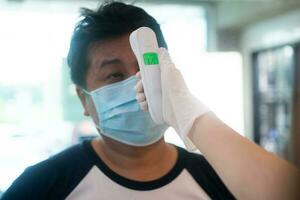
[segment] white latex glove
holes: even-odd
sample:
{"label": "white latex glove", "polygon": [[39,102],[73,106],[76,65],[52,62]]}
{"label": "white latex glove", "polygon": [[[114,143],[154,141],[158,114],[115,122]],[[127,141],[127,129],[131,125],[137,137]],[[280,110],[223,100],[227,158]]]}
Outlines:
{"label": "white latex glove", "polygon": [[[193,150],[196,148],[187,136],[191,130],[194,122],[197,118],[210,111],[209,109],[191,94],[186,85],[182,75],[180,71],[176,68],[169,55],[167,50],[164,48],[160,48],[157,53],[158,53],[160,65],[161,73],[162,99],[163,118],[166,123],[174,128],[181,138],[185,144],[188,150]],[[142,82],[140,79],[136,84],[137,99],[140,104],[141,110],[148,110],[148,106],[146,98],[144,92]],[[141,79],[140,73],[137,73],[137,77]]]}

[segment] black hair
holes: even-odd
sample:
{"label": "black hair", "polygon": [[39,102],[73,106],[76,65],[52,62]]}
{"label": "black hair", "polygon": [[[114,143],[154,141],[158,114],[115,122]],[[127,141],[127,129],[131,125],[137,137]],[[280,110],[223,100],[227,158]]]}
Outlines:
{"label": "black hair", "polygon": [[140,27],[145,26],[151,28],[156,34],[159,46],[167,48],[167,45],[164,39],[160,26],[155,19],[141,8],[120,2],[113,2],[104,3],[95,11],[85,8],[81,8],[81,17],[74,30],[70,45],[67,61],[70,68],[71,80],[77,85],[86,89],[86,74],[89,66],[89,62],[88,58],[89,48],[93,43],[107,39],[118,37],[131,32]]}

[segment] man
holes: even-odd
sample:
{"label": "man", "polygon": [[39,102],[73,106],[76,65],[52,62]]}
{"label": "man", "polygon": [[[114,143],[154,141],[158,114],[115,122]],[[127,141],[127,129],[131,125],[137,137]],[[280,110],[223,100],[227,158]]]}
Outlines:
{"label": "man", "polygon": [[[75,28],[68,57],[73,82],[77,85],[77,93],[84,108],[84,115],[92,117],[102,137],[98,139],[85,142],[64,151],[38,164],[28,168],[12,185],[2,199],[206,199],[210,198],[219,199],[234,199],[231,194],[205,159],[200,155],[189,153],[185,150],[165,142],[163,136],[167,126],[155,124],[147,111],[135,110],[130,113],[117,114],[120,119],[110,118],[100,119],[98,107],[116,106],[111,101],[120,101],[124,98],[129,98],[127,93],[132,93],[135,99],[134,87],[138,80],[135,76],[139,69],[136,58],[129,44],[129,34],[136,29],[143,26],[149,27],[155,31],[160,47],[167,47],[160,28],[155,19],[140,8],[122,3],[115,2],[102,5],[96,12],[86,9],[82,9],[82,18]],[[111,86],[115,87],[108,90],[102,91],[95,96],[91,95],[96,91]],[[131,84],[117,87],[115,85],[131,79]],[[97,95],[110,100],[102,99],[98,102]],[[133,107],[139,103],[134,99]],[[112,125],[108,124],[112,120]]]}
{"label": "man", "polygon": [[[68,60],[70,66],[72,79],[77,86],[77,93],[82,103],[85,115],[92,118],[102,137],[91,141],[87,141],[66,150],[38,164],[28,168],[12,185],[4,195],[3,199],[234,199],[234,195],[237,199],[297,199],[297,191],[299,172],[296,168],[268,153],[235,132],[224,124],[199,101],[188,90],[181,74],[173,64],[166,49],[167,46],[156,20],[140,8],[116,2],[103,5],[97,11],[83,10],[81,21],[77,24],[72,38]],[[129,43],[129,34],[136,29],[143,26],[149,27],[155,31],[160,48],[157,53],[159,58],[161,70],[163,116],[165,124],[161,125],[155,124],[149,116],[147,99],[144,94],[138,65]],[[191,153],[176,146],[165,143],[162,135],[168,126],[173,127],[189,148],[195,147],[205,154],[206,160],[202,155]]]}

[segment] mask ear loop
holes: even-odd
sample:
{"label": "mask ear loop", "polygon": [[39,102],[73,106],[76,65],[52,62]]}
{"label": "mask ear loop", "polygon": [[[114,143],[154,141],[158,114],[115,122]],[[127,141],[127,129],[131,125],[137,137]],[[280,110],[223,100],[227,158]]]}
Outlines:
{"label": "mask ear loop", "polygon": [[[86,95],[90,96],[91,98],[92,96],[91,92],[90,92],[83,88],[79,88],[83,91],[83,94],[84,92],[86,103],[87,101]],[[88,103],[89,105],[89,102]]]}
{"label": "mask ear loop", "polygon": [[[80,89],[85,93],[85,94],[90,96],[91,97],[92,97],[92,93],[83,88]],[[99,125],[95,124],[95,127],[100,131],[98,132],[103,133],[103,131],[100,127]],[[98,119],[99,121],[100,124],[100,119]]]}
{"label": "mask ear loop", "polygon": [[80,88],[84,93],[90,96],[91,96],[91,92],[90,92],[83,88]]}

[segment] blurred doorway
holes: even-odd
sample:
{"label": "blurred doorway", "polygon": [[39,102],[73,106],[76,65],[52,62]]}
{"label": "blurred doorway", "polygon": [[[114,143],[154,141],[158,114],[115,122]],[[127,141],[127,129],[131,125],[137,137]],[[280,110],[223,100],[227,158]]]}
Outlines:
{"label": "blurred doorway", "polygon": [[295,45],[285,45],[269,49],[258,51],[253,54],[253,76],[254,90],[253,94],[254,110],[254,141],[267,150],[276,154],[284,159],[296,163],[297,157],[296,159],[297,146],[297,142],[299,139],[299,128],[297,122],[299,122],[299,105],[297,84],[299,86],[299,61],[300,57],[299,50],[299,44]]}

